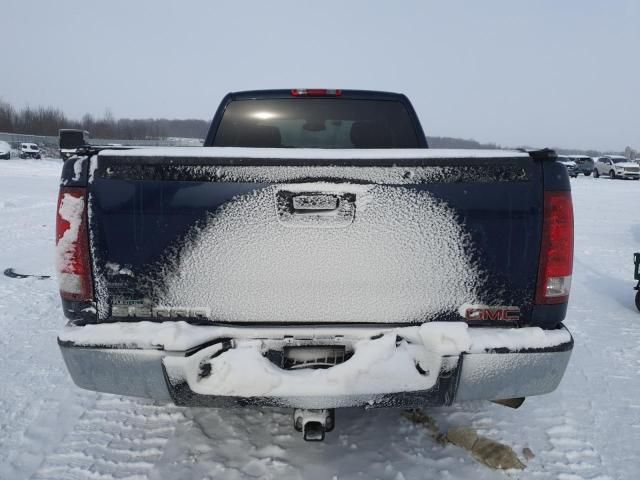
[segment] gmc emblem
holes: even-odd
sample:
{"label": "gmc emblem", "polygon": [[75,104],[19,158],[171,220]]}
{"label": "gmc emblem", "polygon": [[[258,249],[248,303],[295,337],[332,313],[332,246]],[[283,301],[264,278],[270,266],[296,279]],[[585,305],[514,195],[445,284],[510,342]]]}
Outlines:
{"label": "gmc emblem", "polygon": [[518,321],[520,316],[520,308],[515,306],[498,306],[496,307],[471,307],[466,309],[465,314],[465,319],[471,321],[484,321],[488,320],[493,321],[507,321],[511,322]]}

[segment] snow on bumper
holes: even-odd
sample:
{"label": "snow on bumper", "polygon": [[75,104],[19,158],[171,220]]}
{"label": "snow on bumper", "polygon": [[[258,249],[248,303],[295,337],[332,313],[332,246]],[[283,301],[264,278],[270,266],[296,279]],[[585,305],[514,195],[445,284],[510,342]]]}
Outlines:
{"label": "snow on bumper", "polygon": [[[542,394],[553,391],[560,382],[570,357],[573,341],[567,329],[545,330],[538,328],[469,328],[461,322],[435,322],[416,327],[392,328],[245,328],[192,326],[182,322],[166,323],[139,322],[132,324],[109,324],[67,327],[58,339],[67,367],[77,385],[92,390],[172,401],[179,405],[210,406],[267,405],[306,408],[327,408],[351,406],[409,406],[450,404],[456,401],[483,399],[501,399]],[[344,362],[327,369],[285,369],[274,360],[272,352],[282,352],[287,346],[342,346],[351,354]]]}

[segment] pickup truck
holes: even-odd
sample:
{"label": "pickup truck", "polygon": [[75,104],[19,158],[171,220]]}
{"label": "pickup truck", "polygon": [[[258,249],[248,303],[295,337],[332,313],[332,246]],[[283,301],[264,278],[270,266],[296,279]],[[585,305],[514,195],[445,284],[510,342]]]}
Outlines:
{"label": "pickup truck", "polygon": [[293,425],[308,440],[320,440],[334,427],[336,407],[417,407],[483,399],[518,407],[525,397],[551,392],[558,386],[570,358],[574,340],[563,324],[570,290],[573,258],[573,217],[569,177],[552,150],[430,150],[417,115],[405,95],[370,91],[296,89],[234,93],[225,96],[215,115],[203,147],[169,148],[81,147],[64,163],[57,212],[57,268],[64,314],[69,322],[57,339],[71,377],[80,388],[201,407],[271,406],[293,408]]}

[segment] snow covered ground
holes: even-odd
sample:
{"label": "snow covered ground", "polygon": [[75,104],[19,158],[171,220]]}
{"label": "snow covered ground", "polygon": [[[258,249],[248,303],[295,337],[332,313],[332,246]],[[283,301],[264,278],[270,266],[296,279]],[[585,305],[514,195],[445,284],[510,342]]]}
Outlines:
{"label": "snow covered ground", "polygon": [[[353,409],[337,412],[337,429],[321,444],[305,443],[291,427],[291,411],[270,409],[212,410],[157,405],[147,401],[83,391],[75,387],[67,376],[55,339],[64,322],[59,306],[56,281],[0,278],[0,479],[230,479],[253,478],[278,479],[380,479],[397,480],[419,478],[467,479],[635,479],[640,471],[640,315],[633,305],[632,253],[640,250],[640,182],[581,177],[572,181],[576,223],[576,255],[572,296],[567,323],[575,338],[575,349],[566,375],[558,390],[550,395],[528,399],[518,411],[483,402],[427,410],[442,431],[455,426],[471,426],[483,435],[510,445],[523,458],[522,449],[527,446],[535,455],[524,471],[499,472],[477,463],[466,450],[436,442],[426,427],[412,422],[395,410],[364,411]],[[18,271],[53,274],[55,208],[60,160],[0,160],[0,270],[14,266]]]}

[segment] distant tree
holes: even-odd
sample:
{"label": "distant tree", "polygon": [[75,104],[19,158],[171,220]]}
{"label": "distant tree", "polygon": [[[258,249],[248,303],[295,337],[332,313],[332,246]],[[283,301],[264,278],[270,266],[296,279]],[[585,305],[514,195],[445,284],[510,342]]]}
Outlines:
{"label": "distant tree", "polygon": [[499,149],[501,147],[493,143],[484,144],[471,139],[464,139],[449,137],[428,137],[428,143],[431,148],[449,148],[472,149]]}
{"label": "distant tree", "polygon": [[8,103],[0,100],[0,132],[14,132],[15,115],[15,111],[13,107]]}
{"label": "distant tree", "polygon": [[624,156],[628,159],[632,160],[636,158],[637,154],[637,151],[632,148],[628,146],[627,146],[624,151]]}

